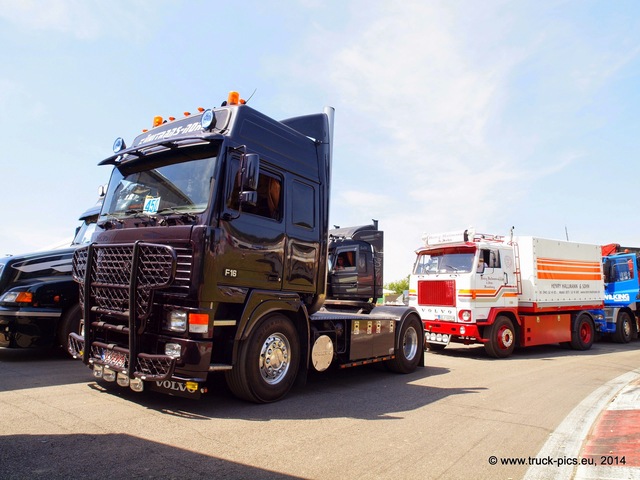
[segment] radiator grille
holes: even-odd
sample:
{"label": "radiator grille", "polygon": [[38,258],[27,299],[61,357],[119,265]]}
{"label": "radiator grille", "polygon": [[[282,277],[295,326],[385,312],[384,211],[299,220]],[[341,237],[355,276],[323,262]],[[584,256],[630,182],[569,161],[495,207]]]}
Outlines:
{"label": "radiator grille", "polygon": [[456,299],[455,280],[437,280],[435,281],[418,281],[418,304],[422,306],[441,306],[456,307]]}

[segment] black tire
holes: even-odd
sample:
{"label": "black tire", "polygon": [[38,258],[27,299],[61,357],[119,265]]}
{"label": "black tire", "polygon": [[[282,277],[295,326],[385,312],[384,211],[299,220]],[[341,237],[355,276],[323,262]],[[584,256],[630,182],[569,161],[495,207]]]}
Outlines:
{"label": "black tire", "polygon": [[632,338],[633,332],[633,327],[631,322],[631,318],[627,312],[621,310],[617,317],[616,326],[616,330],[612,337],[615,342],[622,343],[629,343]]}
{"label": "black tire", "polygon": [[587,350],[591,348],[595,339],[595,329],[594,324],[590,316],[584,313],[579,315],[576,320],[575,327],[572,331],[571,347],[575,350]]}
{"label": "black tire", "polygon": [[286,395],[293,385],[298,371],[300,358],[300,348],[297,332],[292,323],[286,316],[275,314],[264,318],[253,330],[248,339],[239,346],[238,361],[234,368],[225,374],[227,383],[232,393],[239,398],[256,403],[266,403],[278,401]]}
{"label": "black tire", "polygon": [[426,345],[429,350],[432,351],[441,351],[445,349],[447,345],[441,344],[431,343],[427,343]]}
{"label": "black tire", "polygon": [[489,356],[496,358],[505,358],[509,356],[513,353],[516,343],[515,329],[511,320],[505,316],[498,316],[492,325],[488,329],[488,342],[484,343],[485,350]]}
{"label": "black tire", "polygon": [[394,372],[406,374],[415,371],[422,357],[424,334],[422,321],[416,315],[412,315],[405,319],[399,333],[399,341],[395,349],[395,358],[388,361],[387,365],[390,370]]}
{"label": "black tire", "polygon": [[57,334],[57,341],[60,346],[62,346],[65,351],[68,351],[69,337],[69,333],[79,333],[82,316],[82,310],[79,304],[76,304],[64,312],[58,325]]}

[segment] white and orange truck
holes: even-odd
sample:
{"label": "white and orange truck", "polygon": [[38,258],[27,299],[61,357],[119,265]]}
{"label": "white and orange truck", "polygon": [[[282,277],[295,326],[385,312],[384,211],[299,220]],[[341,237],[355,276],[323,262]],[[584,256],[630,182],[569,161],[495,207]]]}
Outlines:
{"label": "white and orange truck", "polygon": [[417,255],[410,281],[409,304],[419,311],[425,327],[425,341],[431,350],[442,350],[451,342],[467,344],[482,343],[490,356],[500,358],[511,355],[515,347],[562,343],[578,350],[590,349],[596,334],[592,310],[603,308],[604,293],[600,246],[526,236],[503,236],[478,234],[472,228],[463,231],[425,236],[423,246],[416,251]]}

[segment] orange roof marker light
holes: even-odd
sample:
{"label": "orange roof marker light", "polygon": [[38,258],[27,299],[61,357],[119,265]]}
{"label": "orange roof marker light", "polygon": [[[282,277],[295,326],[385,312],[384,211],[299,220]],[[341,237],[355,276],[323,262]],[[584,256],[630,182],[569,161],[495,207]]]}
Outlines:
{"label": "orange roof marker light", "polygon": [[156,126],[162,125],[164,120],[162,116],[155,116],[153,120],[153,127],[158,127]]}
{"label": "orange roof marker light", "polygon": [[240,98],[240,94],[239,93],[235,91],[231,91],[228,96],[227,105],[232,105],[245,104],[246,102],[244,99]]}
{"label": "orange roof marker light", "polygon": [[236,105],[239,103],[240,97],[239,92],[234,91],[231,91],[230,93],[229,91],[227,103],[229,105]]}

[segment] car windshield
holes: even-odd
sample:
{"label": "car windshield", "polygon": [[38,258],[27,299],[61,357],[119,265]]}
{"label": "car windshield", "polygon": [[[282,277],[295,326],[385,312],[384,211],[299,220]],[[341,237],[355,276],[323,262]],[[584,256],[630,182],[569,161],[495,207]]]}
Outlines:
{"label": "car windshield", "polygon": [[187,158],[182,151],[180,157],[172,157],[163,161],[150,161],[145,159],[114,168],[106,196],[101,216],[109,215],[120,217],[144,213],[148,214],[165,213],[200,213],[206,209],[211,196],[211,188],[217,156],[211,154],[211,148],[192,151]]}
{"label": "car windshield", "polygon": [[428,274],[455,273],[468,273],[472,271],[475,253],[473,249],[443,249],[419,253],[414,266],[414,274]]}
{"label": "car windshield", "polygon": [[96,226],[95,219],[91,222],[87,223],[86,221],[81,224],[71,245],[78,245],[88,243],[90,243],[92,238],[93,233],[95,232]]}

